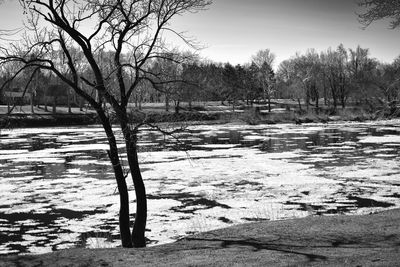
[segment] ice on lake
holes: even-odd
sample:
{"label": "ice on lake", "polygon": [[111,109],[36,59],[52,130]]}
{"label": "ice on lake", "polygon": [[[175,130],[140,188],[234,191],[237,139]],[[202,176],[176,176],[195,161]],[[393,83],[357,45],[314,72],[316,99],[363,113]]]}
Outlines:
{"label": "ice on lake", "polygon": [[[355,214],[391,208],[400,207],[400,169],[398,165],[400,155],[399,120],[365,123],[344,123],[297,125],[290,124],[249,126],[238,124],[212,125],[195,125],[177,137],[180,142],[147,128],[139,134],[140,158],[141,166],[148,194],[149,212],[146,236],[152,245],[174,241],[188,234],[251,221],[283,219],[310,215]],[[0,179],[0,228],[2,232],[0,243],[0,253],[38,253],[78,246],[118,246],[118,195],[111,167],[107,157],[107,140],[99,126],[84,127],[37,128],[5,130],[1,132]],[[131,195],[131,214],[135,213],[135,202],[132,182],[128,175],[128,184]],[[118,143],[124,144],[119,134]]]}

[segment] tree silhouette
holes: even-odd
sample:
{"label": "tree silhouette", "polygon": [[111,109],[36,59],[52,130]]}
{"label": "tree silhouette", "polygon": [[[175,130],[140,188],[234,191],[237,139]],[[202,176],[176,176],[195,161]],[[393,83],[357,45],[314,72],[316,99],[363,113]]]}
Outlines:
{"label": "tree silhouette", "polygon": [[[17,77],[19,73],[31,70],[40,70],[54,74],[68,87],[72,88],[78,95],[86,100],[96,112],[103,127],[109,143],[108,154],[114,171],[120,198],[119,225],[123,247],[142,247],[146,245],[145,234],[147,215],[147,204],[145,187],[139,166],[137,148],[137,134],[140,128],[146,121],[136,124],[130,123],[130,111],[128,107],[129,100],[143,81],[153,81],[154,76],[146,71],[150,61],[163,55],[168,51],[162,39],[165,32],[172,32],[184,38],[184,36],[170,28],[172,18],[183,13],[200,11],[211,4],[211,0],[88,0],[84,1],[68,0],[19,0],[24,9],[26,27],[23,32],[18,32],[21,36],[20,42],[2,45],[0,49],[0,65],[15,65],[20,68],[2,85],[5,86]],[[136,194],[136,215],[133,229],[130,233],[129,198],[126,180],[127,174],[131,174]],[[123,168],[120,147],[116,142],[115,131],[112,127],[111,116],[114,116],[122,132],[128,160],[127,173]],[[105,68],[100,53],[105,50],[111,51],[113,63]],[[97,92],[93,96],[85,87]],[[132,77],[126,80],[126,73],[131,73]],[[106,108],[111,108],[111,113]]]}

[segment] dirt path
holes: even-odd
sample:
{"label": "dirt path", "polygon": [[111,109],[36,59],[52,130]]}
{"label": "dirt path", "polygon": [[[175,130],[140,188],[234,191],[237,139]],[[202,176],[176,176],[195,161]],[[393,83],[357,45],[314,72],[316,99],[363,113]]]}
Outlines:
{"label": "dirt path", "polygon": [[276,221],[246,224],[204,233],[186,238],[175,243],[142,249],[100,249],[96,250],[80,249],[67,250],[41,255],[0,258],[0,266],[126,266],[400,266],[400,208],[371,215],[354,216],[311,217],[282,221]]}

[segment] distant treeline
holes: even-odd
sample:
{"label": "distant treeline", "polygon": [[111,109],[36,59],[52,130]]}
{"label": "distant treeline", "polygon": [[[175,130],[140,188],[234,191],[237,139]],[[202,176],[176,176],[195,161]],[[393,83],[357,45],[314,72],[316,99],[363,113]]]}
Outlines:
{"label": "distant treeline", "polygon": [[[201,59],[191,53],[181,53],[167,54],[163,57],[152,61],[144,67],[141,73],[145,73],[141,82],[133,94],[130,100],[139,110],[142,102],[165,102],[165,109],[169,111],[172,102],[177,113],[182,102],[186,102],[188,107],[192,109],[192,103],[202,101],[219,101],[230,104],[233,108],[240,103],[251,105],[256,102],[270,104],[271,99],[292,99],[297,101],[300,110],[306,110],[312,107],[317,110],[322,106],[328,107],[331,113],[335,113],[339,107],[344,108],[348,105],[362,105],[373,110],[379,102],[379,106],[396,106],[399,96],[400,80],[400,57],[389,64],[380,62],[369,55],[369,50],[359,47],[352,49],[346,49],[342,44],[335,49],[330,48],[325,51],[318,52],[314,49],[310,49],[304,54],[298,54],[280,63],[275,71],[273,67],[275,56],[268,49],[260,51],[252,57],[250,62],[246,64],[239,64],[234,66],[228,63],[217,63]],[[34,75],[21,73],[19,79],[3,87],[0,100],[3,104],[16,99],[15,91],[24,92],[31,98],[30,102],[37,104],[45,104],[49,101],[54,105],[82,105],[82,101],[58,80],[49,73],[39,72]],[[112,64],[113,53],[102,51],[100,55],[103,59],[103,68],[111,73],[115,71]],[[12,69],[3,69],[0,75],[2,83],[12,76]],[[86,86],[88,94],[96,94],[97,99],[102,97],[91,86]],[[90,81],[92,74],[88,71],[82,70],[85,80]],[[122,72],[124,79],[131,79],[135,73]],[[118,84],[116,80],[108,79],[109,84]],[[34,79],[26,88],[27,79]],[[9,92],[15,92],[12,100]],[[120,93],[115,91],[115,96]]]}

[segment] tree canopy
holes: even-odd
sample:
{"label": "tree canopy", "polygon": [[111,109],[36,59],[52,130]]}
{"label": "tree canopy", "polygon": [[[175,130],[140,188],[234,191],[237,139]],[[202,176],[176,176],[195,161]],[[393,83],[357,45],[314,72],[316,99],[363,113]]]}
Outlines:
{"label": "tree canopy", "polygon": [[390,19],[390,28],[394,29],[400,26],[400,0],[362,0],[358,2],[360,6],[366,8],[365,12],[359,15],[360,22],[366,26],[370,25],[374,21],[385,19]]}

